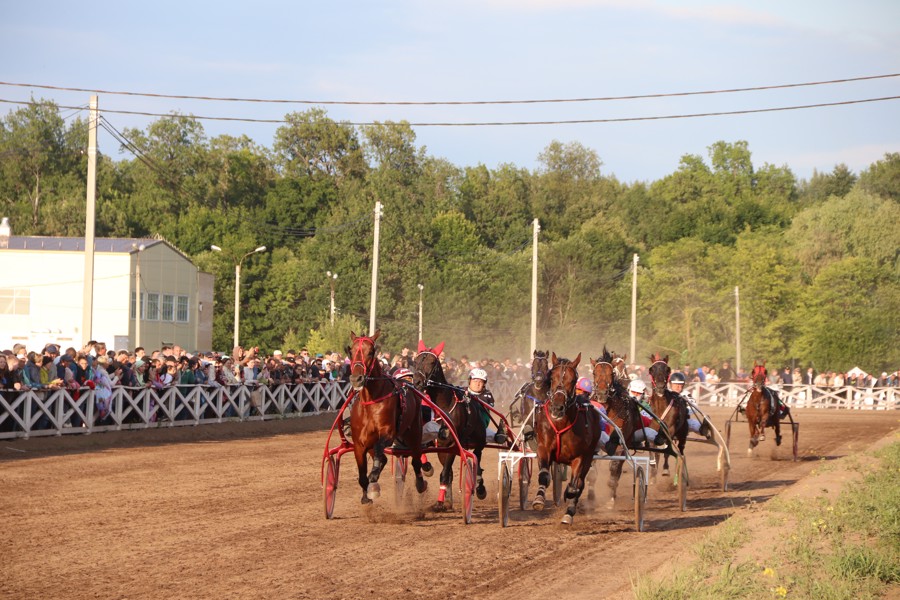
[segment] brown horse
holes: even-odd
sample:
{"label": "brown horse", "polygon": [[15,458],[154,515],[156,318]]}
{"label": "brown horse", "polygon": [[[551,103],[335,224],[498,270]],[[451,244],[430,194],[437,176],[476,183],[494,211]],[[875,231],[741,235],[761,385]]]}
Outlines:
{"label": "brown horse", "polygon": [[[427,394],[433,403],[448,415],[451,421],[449,425],[454,429],[463,447],[472,451],[477,461],[476,496],[483,500],[487,494],[483,478],[483,470],[481,466],[482,453],[487,442],[485,425],[481,418],[481,411],[487,411],[485,407],[479,405],[479,401],[466,394],[463,388],[449,384],[446,379],[439,358],[444,346],[443,342],[432,348],[427,348],[420,339],[417,355],[414,362],[413,385],[420,391]],[[443,467],[440,476],[440,488],[434,509],[438,511],[446,510],[452,503],[453,465],[457,454],[450,452],[442,452],[438,454]],[[456,443],[453,438],[442,431],[435,443],[440,447],[448,447]]]}
{"label": "brown horse", "polygon": [[[676,441],[679,454],[683,454],[689,430],[688,419],[688,409],[685,399],[680,395],[668,389],[668,381],[671,374],[671,368],[668,364],[668,355],[661,357],[658,353],[650,356],[652,363],[649,369],[652,385],[652,392],[649,402],[652,411],[665,426],[671,440]],[[662,476],[669,476],[668,460],[670,453],[666,452],[664,460]]]}
{"label": "brown horse", "polygon": [[[359,483],[363,491],[361,502],[366,505],[380,495],[379,477],[387,462],[385,449],[394,444],[402,444],[405,450],[412,451],[412,464],[416,479],[416,489],[421,495],[428,487],[422,475],[420,454],[422,434],[421,399],[395,379],[383,373],[381,363],[376,357],[376,341],[381,333],[378,329],[372,337],[358,336],[351,331],[351,344],[346,350],[351,359],[349,380],[355,395],[351,409],[350,423],[355,456],[359,473]],[[373,457],[372,471],[367,474],[367,454]]]}
{"label": "brown horse", "polygon": [[[635,433],[643,428],[639,407],[629,396],[622,380],[627,380],[627,376],[616,371],[616,355],[607,351],[605,346],[601,355],[596,361],[591,359],[593,383],[592,401],[603,407],[608,418],[621,430],[626,440],[618,440],[618,435],[614,430],[604,450],[610,455],[617,453],[624,456],[625,449],[645,449],[644,441],[635,441]],[[611,494],[610,505],[614,504],[619,480],[621,476],[624,460],[610,461],[610,477],[608,484]],[[620,359],[624,368],[624,357]]]}
{"label": "brown horse", "polygon": [[750,431],[750,440],[747,453],[750,455],[759,442],[765,440],[765,427],[774,427],[776,435],[776,446],[780,446],[782,440],[780,432],[780,421],[772,392],[765,386],[767,375],[767,371],[764,360],[761,364],[755,360],[751,374],[752,388],[745,409]]}
{"label": "brown horse", "polygon": [[551,463],[570,465],[572,474],[564,496],[567,501],[566,513],[562,520],[562,524],[571,524],[575,514],[579,498],[584,488],[586,477],[590,469],[601,431],[600,415],[588,404],[580,404],[575,397],[575,386],[578,378],[577,367],[582,355],[571,361],[560,358],[551,353],[550,396],[536,416],[535,425],[538,443],[537,451],[539,466],[539,487],[532,505],[535,510],[542,510],[546,502],[545,491],[551,481],[550,468]]}

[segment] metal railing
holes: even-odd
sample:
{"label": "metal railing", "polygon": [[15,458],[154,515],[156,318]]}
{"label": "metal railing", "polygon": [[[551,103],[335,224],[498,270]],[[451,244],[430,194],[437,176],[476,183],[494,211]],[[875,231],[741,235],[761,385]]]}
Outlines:
{"label": "metal railing", "polygon": [[[85,387],[79,390],[27,391],[0,390],[0,439],[55,435],[80,434],[114,430],[186,426],[236,421],[280,419],[337,410],[347,398],[350,388],[347,382],[315,382],[272,386],[235,385],[226,387],[199,385],[172,386],[164,389],[119,387],[113,388],[109,414],[101,419],[96,407],[94,390]],[[824,388],[807,385],[780,386],[780,398],[791,407],[804,408],[865,410],[900,410],[900,388],[858,388],[854,387]],[[714,406],[735,406],[749,389],[747,383],[725,383],[713,384],[691,383],[685,388],[699,404]],[[499,410],[504,411],[522,383],[518,381],[497,381],[491,387]]]}

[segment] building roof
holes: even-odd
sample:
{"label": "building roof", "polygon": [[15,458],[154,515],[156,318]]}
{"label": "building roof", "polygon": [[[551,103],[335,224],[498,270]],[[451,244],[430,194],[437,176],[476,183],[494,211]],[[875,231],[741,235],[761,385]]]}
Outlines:
{"label": "building roof", "polygon": [[[85,238],[81,237],[17,236],[10,236],[8,245],[9,249],[45,251],[62,251],[83,252],[85,248]],[[137,246],[144,245],[145,249],[152,245],[166,242],[156,239],[124,238],[95,238],[94,252],[115,253],[130,253],[136,250]]]}
{"label": "building roof", "polygon": [[[59,251],[84,252],[84,237],[17,236],[9,236],[8,246],[1,247],[5,249],[36,251]],[[102,253],[117,253],[126,254],[137,252],[137,247],[143,245],[145,249],[158,244],[162,244],[168,247],[190,263],[194,264],[193,260],[180,250],[165,240],[150,238],[95,238],[95,252]]]}

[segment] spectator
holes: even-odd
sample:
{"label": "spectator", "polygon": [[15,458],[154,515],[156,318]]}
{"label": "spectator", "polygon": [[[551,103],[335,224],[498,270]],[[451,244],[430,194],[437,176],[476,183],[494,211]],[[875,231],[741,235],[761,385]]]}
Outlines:
{"label": "spectator", "polygon": [[96,358],[93,381],[94,381],[95,405],[98,412],[96,422],[101,425],[106,424],[111,412],[112,396],[112,388],[113,384],[106,369],[110,365],[108,355],[101,355]]}
{"label": "spectator", "polygon": [[726,360],[727,361],[723,361],[722,366],[719,371],[719,377],[720,381],[725,382],[730,382],[735,380],[736,376],[734,370],[730,367],[730,363]]}

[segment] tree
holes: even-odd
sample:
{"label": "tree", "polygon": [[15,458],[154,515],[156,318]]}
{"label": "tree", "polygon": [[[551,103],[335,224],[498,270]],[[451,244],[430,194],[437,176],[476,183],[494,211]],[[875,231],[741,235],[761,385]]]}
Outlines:
{"label": "tree", "polygon": [[845,196],[853,187],[858,179],[846,165],[842,163],[835,166],[831,173],[821,173],[814,169],[813,174],[809,181],[802,184],[799,191],[800,198],[806,206],[822,203],[832,196]]}
{"label": "tree", "polygon": [[862,172],[859,178],[859,185],[864,191],[900,202],[900,152],[885,154],[884,159],[872,164],[869,168]]}
{"label": "tree", "polygon": [[328,118],[324,109],[314,108],[306,111],[290,113],[284,117],[288,124],[277,129],[275,138],[274,147],[276,158],[286,173],[316,177],[332,177],[339,186],[347,179],[364,177],[367,167],[360,143],[355,129],[347,122],[336,122]]}

